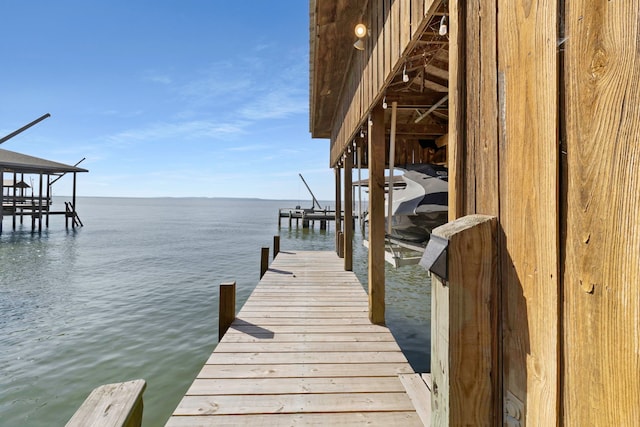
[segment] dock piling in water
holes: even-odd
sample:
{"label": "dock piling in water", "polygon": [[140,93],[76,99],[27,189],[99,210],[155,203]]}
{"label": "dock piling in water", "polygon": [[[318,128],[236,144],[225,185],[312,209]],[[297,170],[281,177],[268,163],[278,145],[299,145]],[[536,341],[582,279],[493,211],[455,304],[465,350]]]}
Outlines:
{"label": "dock piling in water", "polygon": [[227,282],[220,284],[219,305],[219,339],[220,341],[227,331],[231,324],[235,319],[236,293],[236,281],[231,282]]}
{"label": "dock piling in water", "polygon": [[273,242],[274,246],[273,249],[273,259],[275,259],[280,250],[280,236],[276,235],[275,237],[274,235]]}
{"label": "dock piling in water", "polygon": [[269,247],[262,247],[261,252],[260,278],[262,278],[263,277],[268,268],[269,252]]}

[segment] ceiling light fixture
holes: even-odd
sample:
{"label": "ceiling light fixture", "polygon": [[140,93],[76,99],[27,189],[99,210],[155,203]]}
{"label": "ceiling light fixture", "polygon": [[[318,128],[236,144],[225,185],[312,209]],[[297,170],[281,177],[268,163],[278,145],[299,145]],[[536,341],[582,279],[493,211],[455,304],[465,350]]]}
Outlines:
{"label": "ceiling light fixture", "polygon": [[368,30],[365,24],[360,23],[355,26],[354,32],[356,36],[358,39],[353,45],[356,49],[361,50],[361,51],[365,49],[365,45],[364,38],[369,35],[368,34]]}
{"label": "ceiling light fixture", "polygon": [[383,99],[382,105],[383,109],[387,109],[388,105],[386,101],[386,96],[384,96]]}
{"label": "ceiling light fixture", "polygon": [[406,62],[403,69],[403,74],[402,79],[405,83],[409,81],[409,77],[406,72]]}
{"label": "ceiling light fixture", "polygon": [[439,35],[443,36],[447,34],[448,28],[447,30],[446,15],[443,15],[441,19],[439,30]]}

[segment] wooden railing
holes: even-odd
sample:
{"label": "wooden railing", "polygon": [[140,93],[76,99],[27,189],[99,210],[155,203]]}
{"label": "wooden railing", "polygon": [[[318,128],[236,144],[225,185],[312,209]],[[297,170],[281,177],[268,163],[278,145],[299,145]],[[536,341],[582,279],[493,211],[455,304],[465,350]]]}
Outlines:
{"label": "wooden railing", "polygon": [[142,422],[143,404],[142,395],[146,387],[146,382],[141,379],[127,382],[103,385],[94,389],[66,425],[66,427],[140,427]]}

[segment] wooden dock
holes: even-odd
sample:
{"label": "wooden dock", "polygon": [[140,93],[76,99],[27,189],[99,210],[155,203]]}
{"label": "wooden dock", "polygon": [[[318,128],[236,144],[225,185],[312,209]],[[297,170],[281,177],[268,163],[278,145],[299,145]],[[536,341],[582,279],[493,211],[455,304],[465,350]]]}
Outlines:
{"label": "wooden dock", "polygon": [[388,329],[370,323],[368,316],[368,297],[354,273],[344,271],[343,262],[334,252],[280,252],[204,366],[169,420],[166,426],[282,425],[344,425],[419,426],[429,424],[430,407],[428,390],[421,376],[413,371]]}

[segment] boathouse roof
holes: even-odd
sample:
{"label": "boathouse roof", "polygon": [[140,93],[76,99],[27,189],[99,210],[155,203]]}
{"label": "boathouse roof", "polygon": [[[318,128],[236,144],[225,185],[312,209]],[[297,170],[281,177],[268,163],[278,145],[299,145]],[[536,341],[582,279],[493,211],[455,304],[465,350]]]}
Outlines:
{"label": "boathouse roof", "polygon": [[27,173],[37,173],[54,174],[72,172],[88,172],[87,169],[77,167],[44,159],[15,152],[3,149],[0,149],[0,168],[6,172]]}

